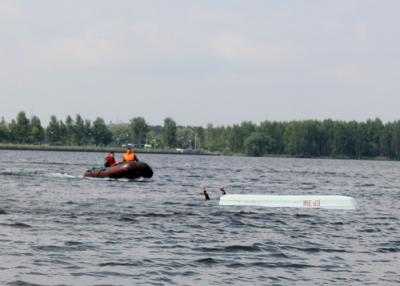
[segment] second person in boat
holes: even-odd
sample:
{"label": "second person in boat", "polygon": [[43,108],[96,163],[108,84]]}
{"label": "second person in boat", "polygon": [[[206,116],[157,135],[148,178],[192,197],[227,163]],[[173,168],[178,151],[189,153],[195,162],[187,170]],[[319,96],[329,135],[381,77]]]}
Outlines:
{"label": "second person in boat", "polygon": [[104,166],[105,168],[110,167],[116,164],[115,155],[114,157],[115,153],[112,151],[105,157],[105,161]]}

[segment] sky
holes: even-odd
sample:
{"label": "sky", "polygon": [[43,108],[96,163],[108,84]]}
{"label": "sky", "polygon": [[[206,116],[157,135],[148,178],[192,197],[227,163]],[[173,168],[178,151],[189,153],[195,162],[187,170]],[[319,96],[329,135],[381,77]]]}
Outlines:
{"label": "sky", "polygon": [[183,125],[226,125],[243,121],[319,119],[362,120],[378,117],[385,121],[400,120],[400,0],[339,0],[331,1],[309,0],[217,0],[188,1],[184,0],[117,0],[64,0],[0,0],[0,115],[9,120],[22,110],[31,115],[38,115],[44,122],[53,114],[61,118],[79,113],[86,118],[103,117],[106,121],[123,122],[137,116],[143,116],[151,124],[160,124],[167,115]]}

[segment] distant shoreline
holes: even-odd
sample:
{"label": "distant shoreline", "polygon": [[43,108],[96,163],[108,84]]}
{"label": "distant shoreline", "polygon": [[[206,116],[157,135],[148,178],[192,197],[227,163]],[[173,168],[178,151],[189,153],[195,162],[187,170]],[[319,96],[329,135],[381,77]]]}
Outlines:
{"label": "distant shoreline", "polygon": [[[57,146],[47,145],[11,144],[0,143],[0,150],[40,151],[59,152],[78,152],[107,153],[113,151],[117,153],[124,153],[123,148],[119,147],[107,147],[85,146]],[[209,152],[197,150],[175,151],[177,150],[156,150],[136,149],[137,154],[154,154],[187,155],[210,156],[234,156],[257,157],[255,156],[247,156],[243,154],[225,154],[214,152]],[[385,157],[370,157],[354,158],[342,156],[332,157],[323,156],[319,157],[307,156],[293,156],[285,154],[267,154],[257,158],[289,158],[312,159],[320,159],[343,160],[356,160],[379,161],[391,161],[398,162],[399,160],[392,159]]]}
{"label": "distant shoreline", "polygon": [[[48,151],[71,152],[90,152],[107,153],[113,151],[117,153],[122,153],[124,148],[118,147],[107,147],[85,146],[63,146],[41,145],[12,144],[0,144],[0,150],[6,150],[37,151]],[[170,150],[156,150],[136,149],[136,152],[140,154],[161,154],[184,155],[207,155],[216,156],[221,155],[218,153],[214,153],[195,150],[182,151]]]}

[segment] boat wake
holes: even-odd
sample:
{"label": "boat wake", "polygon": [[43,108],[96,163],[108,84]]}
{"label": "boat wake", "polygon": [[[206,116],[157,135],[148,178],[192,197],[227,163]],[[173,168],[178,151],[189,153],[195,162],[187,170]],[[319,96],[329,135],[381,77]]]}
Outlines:
{"label": "boat wake", "polygon": [[46,175],[48,177],[55,178],[59,178],[76,179],[81,179],[82,177],[72,175],[65,173],[50,173]]}
{"label": "boat wake", "polygon": [[31,177],[43,175],[44,173],[44,172],[36,170],[35,171],[31,170],[3,170],[1,171],[0,172],[0,176],[12,176],[16,177],[23,176]]}
{"label": "boat wake", "polygon": [[106,181],[125,182],[131,182],[144,183],[153,182],[153,180],[149,178],[127,179],[129,178],[111,178],[105,177],[107,178],[93,177],[79,177],[90,181]]}
{"label": "boat wake", "polygon": [[4,170],[0,171],[0,176],[24,177],[43,177],[51,178],[72,179],[80,179],[83,177],[79,176],[75,176],[67,173],[57,172],[52,173],[48,173],[42,170],[17,170],[13,169],[15,170]]}

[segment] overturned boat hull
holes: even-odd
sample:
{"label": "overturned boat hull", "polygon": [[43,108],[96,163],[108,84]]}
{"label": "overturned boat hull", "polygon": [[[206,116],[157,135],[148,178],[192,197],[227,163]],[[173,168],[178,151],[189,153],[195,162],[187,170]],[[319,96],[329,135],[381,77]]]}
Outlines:
{"label": "overturned boat hull", "polygon": [[85,177],[108,178],[116,178],[114,179],[123,178],[131,179],[146,178],[151,178],[153,175],[153,171],[149,165],[143,162],[123,162],[107,168],[95,168],[87,170],[84,175]]}
{"label": "overturned boat hull", "polygon": [[225,195],[220,198],[219,206],[248,206],[278,208],[301,208],[324,209],[334,209],[353,210],[357,208],[356,202],[353,197],[330,195],[261,195],[239,194],[234,194],[230,195]]}

